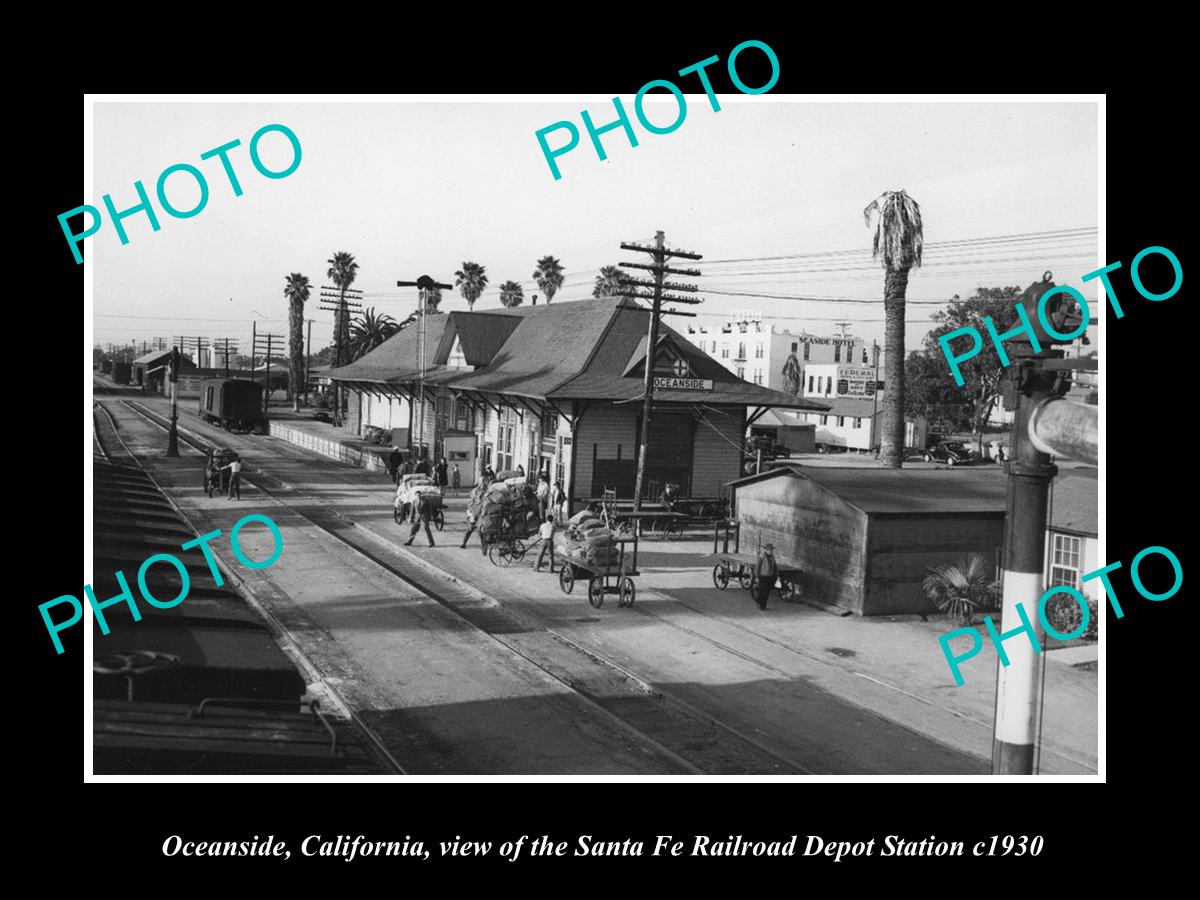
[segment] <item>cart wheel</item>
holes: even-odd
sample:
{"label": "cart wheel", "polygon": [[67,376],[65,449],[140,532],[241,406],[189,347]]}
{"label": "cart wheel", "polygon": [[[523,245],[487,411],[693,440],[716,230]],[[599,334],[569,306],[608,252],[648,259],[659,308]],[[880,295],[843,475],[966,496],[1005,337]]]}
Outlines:
{"label": "cart wheel", "polygon": [[507,544],[502,543],[495,543],[489,548],[488,557],[492,564],[499,567],[506,567],[511,565],[511,558]]}
{"label": "cart wheel", "polygon": [[752,589],[754,578],[754,574],[743,566],[740,566],[738,574],[738,579],[742,588],[748,590]]}
{"label": "cart wheel", "polygon": [[711,518],[715,513],[713,506],[710,504],[706,503],[701,506],[700,515],[703,518]]}
{"label": "cart wheel", "polygon": [[572,592],[575,580],[573,567],[570,563],[564,562],[560,568],[559,577],[559,581],[560,587],[564,593],[569,594]]}
{"label": "cart wheel", "polygon": [[435,514],[434,525],[439,532],[444,529],[445,521],[444,512],[440,507]]}
{"label": "cart wheel", "polygon": [[796,586],[792,581],[781,581],[780,590],[781,599],[786,602],[799,602],[799,592]]}
{"label": "cart wheel", "polygon": [[714,584],[717,588],[723,590],[727,588],[730,578],[730,574],[728,569],[724,563],[718,563],[713,569],[712,576]]}
{"label": "cart wheel", "polygon": [[626,576],[621,579],[619,592],[618,605],[624,607],[632,607],[634,603],[636,591],[634,582],[632,578]]}
{"label": "cart wheel", "polygon": [[682,537],[683,529],[681,523],[670,521],[664,526],[664,537],[669,540],[678,539]]}
{"label": "cart wheel", "polygon": [[592,576],[589,581],[588,590],[588,599],[591,606],[598,609],[602,606],[605,592],[604,581],[601,576]]}
{"label": "cart wheel", "polygon": [[509,551],[510,555],[514,561],[519,561],[523,559],[527,552],[528,548],[520,539],[514,539],[509,546]]}

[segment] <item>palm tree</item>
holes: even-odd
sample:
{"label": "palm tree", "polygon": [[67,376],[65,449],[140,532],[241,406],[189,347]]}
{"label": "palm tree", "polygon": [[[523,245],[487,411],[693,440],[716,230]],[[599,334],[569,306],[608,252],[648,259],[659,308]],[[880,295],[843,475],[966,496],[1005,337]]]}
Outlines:
{"label": "palm tree", "polygon": [[882,403],[880,462],[886,467],[898,468],[902,466],[905,432],[904,411],[905,300],[910,268],[922,265],[923,231],[919,205],[902,190],[886,192],[864,209],[864,218],[869,228],[874,220],[873,257],[881,261],[885,269],[885,390]]}
{"label": "palm tree", "polygon": [[[341,366],[347,362],[346,355],[348,351],[350,326],[349,313],[345,297],[346,291],[354,281],[359,267],[352,254],[338,250],[328,262],[330,266],[326,274],[340,291],[339,302],[334,324],[335,366]],[[342,391],[339,385],[335,392],[339,402],[335,405],[334,424],[341,425],[343,410]]]}
{"label": "palm tree", "polygon": [[488,285],[488,280],[484,266],[470,261],[464,261],[461,269],[455,272],[455,286],[467,302],[469,310],[473,310],[474,305]]}
{"label": "palm tree", "polygon": [[508,308],[515,307],[521,304],[524,298],[522,287],[517,282],[509,280],[500,285],[500,300],[503,306]]}
{"label": "palm tree", "polygon": [[983,557],[977,554],[971,554],[957,564],[946,564],[930,569],[923,583],[924,591],[935,607],[959,624],[966,624],[976,610],[995,609],[1001,593]]}
{"label": "palm tree", "polygon": [[596,278],[592,297],[598,298],[616,296],[622,293],[623,285],[631,278],[628,274],[617,266],[602,266]]}
{"label": "palm tree", "polygon": [[541,290],[545,293],[546,303],[549,304],[554,296],[562,285],[564,280],[564,270],[561,262],[551,255],[547,255],[537,261],[536,268],[532,276]]}
{"label": "palm tree", "polygon": [[289,334],[290,384],[294,411],[299,411],[299,398],[302,391],[306,391],[306,367],[304,363],[303,344],[304,305],[310,297],[311,287],[308,278],[299,273],[292,273],[286,277],[284,293],[289,302]]}
{"label": "palm tree", "polygon": [[351,360],[359,359],[382,344],[400,330],[400,326],[388,314],[376,314],[374,307],[370,307],[361,313],[359,318],[352,325],[349,347]]}
{"label": "palm tree", "polygon": [[790,353],[783,366],[782,371],[785,381],[785,386],[786,392],[798,396],[800,392],[801,384],[801,369],[797,357],[795,353]]}

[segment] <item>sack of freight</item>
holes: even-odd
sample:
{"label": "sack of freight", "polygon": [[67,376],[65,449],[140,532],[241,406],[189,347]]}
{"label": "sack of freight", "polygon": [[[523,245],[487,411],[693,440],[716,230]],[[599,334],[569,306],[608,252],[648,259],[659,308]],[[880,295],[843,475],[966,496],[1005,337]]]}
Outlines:
{"label": "sack of freight", "polygon": [[524,482],[525,477],[522,473],[515,469],[507,469],[497,472],[496,477],[498,481],[506,481],[514,478]]}
{"label": "sack of freight", "polygon": [[413,492],[419,495],[425,495],[429,494],[441,496],[441,489],[439,486],[432,484],[415,484],[412,488]]}
{"label": "sack of freight", "polygon": [[510,478],[503,479],[503,483],[510,488],[519,488],[524,485],[527,485],[524,476],[517,475]]}
{"label": "sack of freight", "polygon": [[411,484],[432,484],[433,480],[429,475],[420,473],[409,473],[401,476],[400,483]]}
{"label": "sack of freight", "polygon": [[599,517],[593,512],[585,508],[569,518],[568,525],[579,525],[588,520],[599,520]]}

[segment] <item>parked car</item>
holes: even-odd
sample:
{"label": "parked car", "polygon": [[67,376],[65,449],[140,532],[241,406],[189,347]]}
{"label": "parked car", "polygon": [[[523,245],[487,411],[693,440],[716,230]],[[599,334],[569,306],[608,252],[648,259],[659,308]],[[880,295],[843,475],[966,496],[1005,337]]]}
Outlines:
{"label": "parked car", "polygon": [[972,453],[961,441],[942,441],[925,451],[924,458],[925,462],[944,462],[951,466],[969,464],[972,460]]}
{"label": "parked car", "polygon": [[779,458],[787,458],[791,455],[788,448],[775,442],[772,438],[765,436],[753,436],[747,440],[745,454],[747,458],[756,459],[758,451],[762,451],[763,460],[767,461]]}

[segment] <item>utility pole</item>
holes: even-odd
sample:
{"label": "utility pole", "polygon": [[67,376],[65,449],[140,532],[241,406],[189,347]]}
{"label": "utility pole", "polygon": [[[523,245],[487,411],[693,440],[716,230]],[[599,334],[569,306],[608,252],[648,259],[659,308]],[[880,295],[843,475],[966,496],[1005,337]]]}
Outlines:
{"label": "utility pole", "polygon": [[227,337],[214,340],[214,352],[219,353],[223,356],[224,362],[225,375],[226,379],[230,378],[230,354],[237,352],[237,346],[235,340]]}
{"label": "utility pole", "polygon": [[[361,311],[363,292],[359,289],[330,287],[322,285],[319,296],[319,309],[334,312],[334,361],[333,368],[339,368],[350,360],[344,358],[348,349],[344,347],[343,335],[348,331],[348,322],[351,311]],[[338,384],[335,388],[334,424],[339,427],[343,424],[342,417],[342,388]]]}
{"label": "utility pole", "polygon": [[168,435],[168,446],[166,452],[166,457],[179,458],[177,421],[178,415],[178,371],[181,355],[178,347],[173,347],[171,352],[169,376],[170,381],[171,403],[170,425]]}
{"label": "utility pole", "polygon": [[424,430],[425,412],[425,373],[427,364],[426,355],[426,314],[427,292],[432,289],[453,290],[453,285],[439,283],[427,275],[422,275],[415,281],[396,281],[397,287],[406,287],[417,286],[419,295],[418,320],[418,395],[420,404],[418,418],[418,439],[417,443],[419,458],[425,458]]}
{"label": "utility pole", "polygon": [[1060,296],[1046,304],[1047,319],[1057,334],[1046,333],[1038,307],[1042,296],[1055,287],[1049,272],[1023,292],[1021,302],[1031,324],[1024,334],[1014,335],[1008,354],[1012,359],[1005,376],[1004,409],[1015,411],[1010,443],[1012,451],[1006,465],[1008,479],[1005,530],[1001,626],[999,635],[991,633],[999,655],[996,694],[992,774],[1033,774],[1037,731],[1041,716],[1041,687],[1044,674],[1037,658],[1044,635],[1037,603],[1044,592],[1045,538],[1050,485],[1057,471],[1046,444],[1032,439],[1038,411],[1066,393],[1070,385],[1068,370],[1088,367],[1095,360],[1066,360],[1054,344],[1069,343],[1060,337],[1080,322],[1073,303]]}
{"label": "utility pole", "polygon": [[272,333],[262,334],[256,334],[254,351],[256,355],[260,350],[264,353],[265,361],[264,412],[269,412],[269,405],[271,389],[270,380],[271,359],[274,348],[284,345],[284,336]]}
{"label": "utility pole", "polygon": [[304,372],[303,393],[305,405],[308,406],[309,395],[308,391],[309,387],[311,356],[311,336],[313,319],[307,319],[307,341],[306,348]]}
{"label": "utility pole", "polygon": [[874,377],[872,393],[873,409],[871,421],[869,452],[875,453],[875,445],[876,423],[878,408],[878,398],[879,382],[878,378],[879,364],[879,349],[877,341],[873,341],[873,347]]}
{"label": "utility pole", "polygon": [[626,285],[652,288],[653,294],[649,297],[633,290],[622,295],[651,301],[646,347],[642,423],[633,501],[635,513],[640,513],[650,429],[654,386],[654,371],[660,319],[664,313],[694,317],[695,313],[685,313],[672,310],[662,311],[661,306],[664,301],[689,304],[697,304],[703,302],[698,298],[680,296],[676,294],[664,294],[664,288],[692,292],[696,291],[695,285],[664,282],[667,274],[699,276],[699,271],[692,269],[685,270],[668,268],[666,261],[673,257],[696,260],[703,259],[700,254],[677,250],[670,251],[665,248],[664,231],[657,231],[653,247],[631,242],[621,242],[621,248],[650,254],[654,262],[650,264],[620,262],[621,267],[648,269],[653,275],[653,283],[630,279]]}

